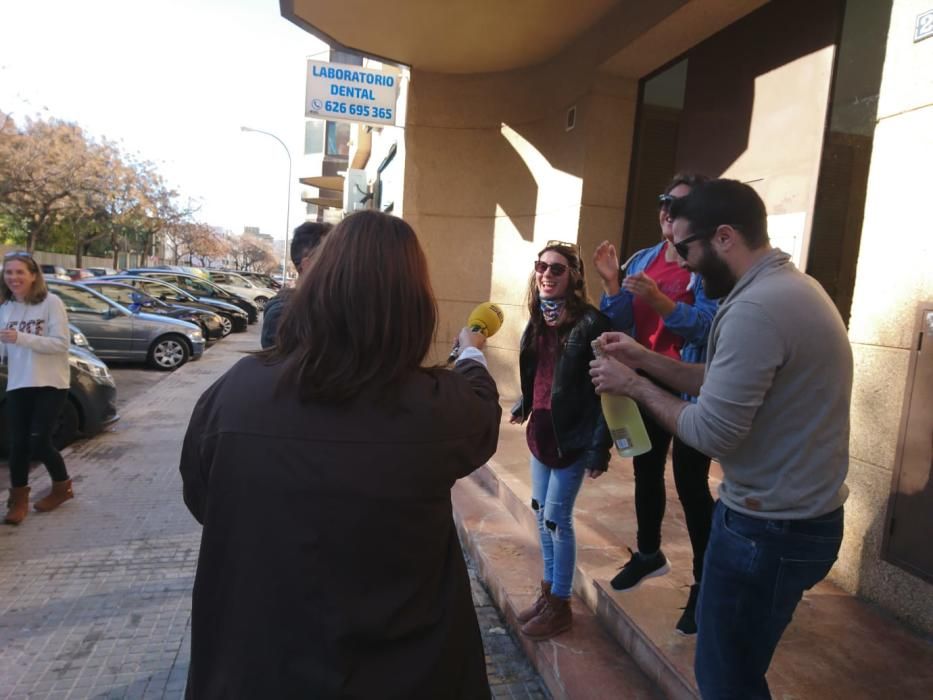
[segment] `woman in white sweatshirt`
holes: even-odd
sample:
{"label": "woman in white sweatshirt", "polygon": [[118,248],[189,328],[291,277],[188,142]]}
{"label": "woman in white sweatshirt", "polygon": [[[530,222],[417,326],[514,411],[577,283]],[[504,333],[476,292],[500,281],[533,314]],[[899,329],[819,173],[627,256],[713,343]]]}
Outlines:
{"label": "woman in white sweatshirt", "polygon": [[67,316],[62,300],[49,292],[40,269],[32,256],[24,252],[12,252],[4,255],[2,278],[0,282],[0,351],[8,364],[8,377],[5,403],[9,440],[10,496],[5,523],[18,525],[28,513],[28,470],[31,459],[43,462],[52,478],[52,491],[33,505],[37,511],[51,511],[73,496],[72,485],[62,457],[52,444],[51,433],[66,398],[70,380],[68,357],[69,332]]}

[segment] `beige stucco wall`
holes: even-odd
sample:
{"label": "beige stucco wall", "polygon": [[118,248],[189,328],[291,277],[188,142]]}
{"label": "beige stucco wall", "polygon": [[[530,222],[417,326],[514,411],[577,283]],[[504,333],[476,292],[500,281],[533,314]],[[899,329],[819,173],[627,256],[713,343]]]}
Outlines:
{"label": "beige stucco wall", "polygon": [[[517,346],[527,318],[524,301],[531,265],[537,251],[552,237],[580,243],[586,261],[600,240],[618,240],[624,221],[638,82],[645,73],[659,68],[689,47],[762,5],[765,0],[658,0],[652,3],[621,3],[545,64],[503,72],[482,74],[441,74],[412,68],[407,107],[404,214],[418,232],[427,253],[440,309],[440,323],[433,361],[446,357],[452,339],[475,304],[490,299],[503,307],[506,319],[503,329],[490,340],[487,355],[503,396],[517,397]],[[569,132],[565,129],[568,108],[576,107],[576,127]],[[598,298],[599,284],[590,274],[590,297]]]}
{"label": "beige stucco wall", "polygon": [[928,165],[933,159],[933,39],[912,43],[915,16],[932,8],[928,0],[894,0],[878,112],[849,333],[855,358],[855,378],[852,406],[851,457],[845,540],[833,577],[844,588],[875,601],[923,631],[933,633],[933,586],[879,559],[901,421],[917,302],[933,299],[933,274],[929,265],[933,255],[933,237],[923,204],[929,200],[930,181]]}
{"label": "beige stucco wall", "polygon": [[[532,259],[549,237],[581,242],[588,254],[602,238],[616,239],[623,224],[639,72],[623,47],[612,61],[605,58],[612,51],[591,41],[605,33],[587,36],[590,45],[572,48],[544,66],[497,74],[453,76],[413,71],[406,134],[405,215],[419,233],[427,253],[441,311],[435,360],[446,356],[451,340],[475,304],[490,299],[502,305],[507,319],[502,331],[491,339],[487,354],[504,398],[517,396],[517,345],[527,317],[523,303]],[[933,275],[929,271],[933,242],[921,206],[928,199],[929,179],[924,169],[933,157],[933,39],[912,44],[914,17],[929,8],[927,0],[895,0],[887,49],[850,327],[855,361],[847,533],[833,579],[844,588],[872,600],[926,632],[933,631],[931,585],[880,560],[881,540],[897,447],[916,303],[933,297]],[[576,129],[565,131],[566,111],[577,107]],[[598,294],[598,286],[590,275],[591,296]],[[661,64],[674,55],[658,57]]]}
{"label": "beige stucco wall", "polygon": [[[489,342],[487,355],[503,396],[517,397],[517,351],[520,334],[527,320],[524,302],[532,261],[549,238],[581,243],[586,257],[603,238],[617,238],[623,219],[637,89],[636,81],[597,74],[595,60],[557,61],[532,69],[490,75],[454,76],[412,71],[406,130],[405,216],[419,234],[429,260],[440,316],[436,358],[447,355],[451,340],[476,304],[491,299],[503,308],[506,323]],[[576,127],[566,131],[567,109],[576,106]]]}

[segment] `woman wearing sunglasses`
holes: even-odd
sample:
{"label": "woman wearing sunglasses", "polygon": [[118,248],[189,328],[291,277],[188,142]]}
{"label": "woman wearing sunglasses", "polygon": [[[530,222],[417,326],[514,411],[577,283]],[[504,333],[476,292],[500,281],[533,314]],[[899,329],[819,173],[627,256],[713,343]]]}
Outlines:
{"label": "woman wearing sunglasses", "polygon": [[[705,176],[680,174],[675,176],[659,199],[659,217],[662,239],[657,245],[637,252],[624,267],[625,276],[620,283],[620,268],[614,247],[605,241],[595,251],[594,264],[602,280],[604,292],[599,306],[609,317],[614,330],[627,332],[649,349],[692,363],[704,362],[709,329],[718,304],[705,296],[700,276],[682,268],[672,240],[672,221],[669,215],[670,205],[676,199],[686,196],[696,184],[707,180]],[[672,437],[644,411],[643,418],[652,446],[649,452],[633,458],[638,549],[611,582],[613,588],[620,591],[635,588],[646,578],[665,574],[671,569],[661,549],[661,528],[666,506],[664,470]],[[711,528],[713,503],[708,484],[710,458],[673,437],[672,461],[675,484],[683,509],[693,552],[693,583],[685,608],[675,628],[682,634],[696,634],[695,611],[704,556]]]}
{"label": "woman wearing sunglasses", "polygon": [[66,398],[70,380],[68,357],[69,333],[66,311],[61,300],[48,292],[42,273],[33,257],[24,251],[5,254],[0,285],[0,349],[9,365],[5,404],[9,442],[9,463],[11,486],[5,523],[18,526],[28,514],[28,470],[31,459],[43,462],[52,478],[52,491],[33,505],[37,511],[51,511],[73,496],[72,487],[63,459],[52,443],[52,430]]}
{"label": "woman wearing sunglasses", "polygon": [[532,505],[538,524],[544,568],[541,593],[533,605],[517,614],[524,634],[533,639],[549,639],[572,626],[571,597],[576,551],[572,510],[585,474],[595,479],[608,468],[610,439],[602,414],[600,401],[588,376],[589,364],[593,357],[591,342],[610,327],[607,318],[588,302],[582,261],[577,246],[552,240],[539,254],[529,283],[528,300],[530,319],[521,340],[519,361],[522,397],[512,410],[511,423],[528,422],[526,433],[531,456]]}

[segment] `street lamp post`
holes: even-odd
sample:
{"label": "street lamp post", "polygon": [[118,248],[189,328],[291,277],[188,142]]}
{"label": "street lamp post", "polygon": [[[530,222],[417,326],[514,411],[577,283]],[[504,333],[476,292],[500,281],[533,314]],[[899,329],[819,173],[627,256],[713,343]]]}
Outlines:
{"label": "street lamp post", "polygon": [[292,180],[292,161],[289,149],[283,141],[275,135],[269,132],[245,126],[241,126],[241,132],[253,132],[266,135],[274,139],[282,146],[286,153],[288,160],[288,181],[287,196],[286,219],[284,250],[282,267],[283,287],[287,282],[287,263],[289,258],[288,239],[289,239],[291,188]]}

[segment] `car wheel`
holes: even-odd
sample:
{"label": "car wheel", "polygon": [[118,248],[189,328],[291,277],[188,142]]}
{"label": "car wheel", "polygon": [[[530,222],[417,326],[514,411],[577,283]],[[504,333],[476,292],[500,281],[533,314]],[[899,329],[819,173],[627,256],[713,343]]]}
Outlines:
{"label": "car wheel", "polygon": [[148,362],[153,368],[163,371],[169,371],[177,369],[186,363],[191,355],[186,341],[178,335],[168,335],[157,339],[150,348]]}
{"label": "car wheel", "polygon": [[221,316],[222,333],[222,337],[226,337],[232,332],[233,328],[233,324],[231,319],[227,316]]}
{"label": "car wheel", "polygon": [[266,304],[268,300],[266,297],[261,296],[254,298],[254,302],[257,307],[259,311],[263,311]]}
{"label": "car wheel", "polygon": [[73,442],[77,439],[79,433],[80,423],[80,417],[76,406],[73,401],[69,398],[65,402],[54,426],[52,436],[52,440],[56,449],[61,449]]}

